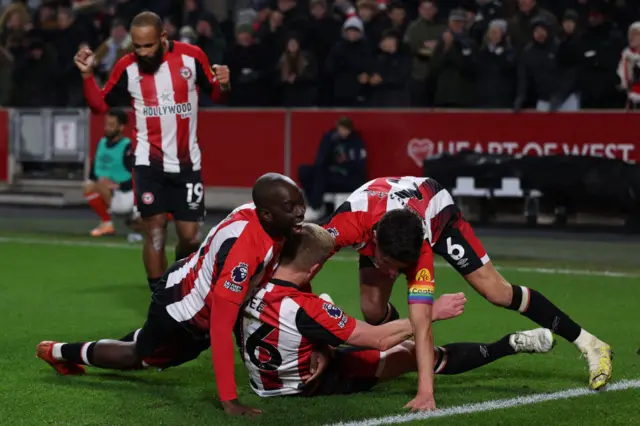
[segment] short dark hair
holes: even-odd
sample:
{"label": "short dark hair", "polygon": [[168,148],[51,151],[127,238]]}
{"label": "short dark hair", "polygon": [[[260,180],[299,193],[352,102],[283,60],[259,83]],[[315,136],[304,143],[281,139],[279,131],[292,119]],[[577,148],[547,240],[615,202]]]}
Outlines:
{"label": "short dark hair", "polygon": [[412,264],[417,262],[420,256],[422,245],[424,241],[424,232],[422,220],[415,212],[407,209],[398,209],[386,213],[378,223],[376,233],[378,247],[384,256],[397,261],[408,264]]}
{"label": "short dark hair", "polygon": [[160,16],[152,12],[147,11],[140,13],[134,17],[131,23],[131,27],[138,27],[151,26],[155,27],[158,32],[158,36],[162,33],[163,29],[163,24],[162,19],[159,17]]}
{"label": "short dark hair", "polygon": [[353,130],[353,121],[349,118],[345,116],[340,116],[335,125],[343,127],[349,130]]}
{"label": "short dark hair", "polygon": [[114,108],[113,108],[108,111],[107,115],[111,116],[116,118],[116,119],[120,125],[127,125],[128,123],[128,118],[129,120],[128,114],[124,111],[120,109]]}

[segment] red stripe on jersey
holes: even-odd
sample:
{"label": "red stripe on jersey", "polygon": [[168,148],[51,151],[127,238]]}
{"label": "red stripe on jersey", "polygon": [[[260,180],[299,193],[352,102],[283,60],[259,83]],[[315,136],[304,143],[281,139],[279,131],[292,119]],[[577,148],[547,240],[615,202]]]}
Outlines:
{"label": "red stripe on jersey", "polygon": [[[150,162],[154,163],[162,169],[163,165],[162,133],[161,126],[161,117],[147,117],[146,120],[147,136],[149,144],[149,150]],[[144,105],[148,107],[158,107],[159,103],[155,80],[155,76],[146,74],[144,75],[141,74],[140,84]]]}
{"label": "red stripe on jersey", "polygon": [[[182,74],[182,70],[185,66],[182,56],[175,54],[168,62],[169,70],[171,75],[175,104],[186,104],[189,100],[189,93],[188,80]],[[190,117],[176,115],[177,127],[176,137],[177,141],[177,153],[179,162],[181,167],[191,165],[189,139]]]}

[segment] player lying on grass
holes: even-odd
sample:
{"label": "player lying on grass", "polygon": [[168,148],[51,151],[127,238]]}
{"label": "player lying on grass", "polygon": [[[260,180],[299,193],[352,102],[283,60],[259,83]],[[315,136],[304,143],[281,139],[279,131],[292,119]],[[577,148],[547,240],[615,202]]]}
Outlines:
{"label": "player lying on grass", "polygon": [[142,329],[131,333],[120,340],[102,340],[69,344],[49,341],[41,342],[37,348],[37,356],[49,364],[60,374],[84,374],[84,365],[120,370],[138,369],[148,365],[166,368],[194,359],[211,345],[213,362],[219,396],[225,411],[229,414],[242,414],[253,415],[260,412],[238,403],[234,373],[234,353],[233,330],[242,304],[258,283],[270,279],[284,241],[301,230],[305,207],[301,191],[291,179],[277,174],[267,174],[256,181],[252,193],[254,203],[239,207],[211,230],[197,252],[177,262],[167,270],[153,294],[146,321]]}
{"label": "player lying on grass", "polygon": [[433,179],[413,177],[387,177],[370,181],[357,190],[336,211],[324,227],[335,236],[337,249],[354,245],[360,253],[360,270],[361,308],[368,323],[380,324],[397,317],[397,311],[388,303],[393,283],[401,270],[406,276],[408,283],[409,316],[414,328],[414,334],[419,363],[418,395],[407,406],[415,409],[426,410],[435,408],[433,380],[434,347],[430,320],[434,288],[434,252],[440,255],[455,268],[477,292],[495,305],[519,312],[524,316],[575,344],[588,362],[591,388],[600,389],[610,380],[612,372],[611,347],[589,333],[540,293],[530,288],[510,284],[494,267],[482,245],[456,205],[448,191]]}
{"label": "player lying on grass", "polygon": [[[352,393],[367,390],[380,381],[393,379],[406,373],[417,371],[416,344],[408,338],[414,333],[409,319],[401,319],[374,326],[350,317],[332,303],[328,297],[313,294],[309,283],[333,250],[334,241],[331,235],[318,225],[306,224],[295,245],[291,239],[284,247],[278,268],[270,282],[262,286],[246,304],[240,325],[240,343],[245,365],[249,372],[251,388],[260,396],[269,396],[299,394],[308,396]],[[483,366],[506,356],[526,352],[548,352],[553,346],[552,333],[547,329],[541,329],[512,333],[493,343],[456,343],[434,348],[432,371],[438,374],[458,374]],[[313,348],[336,347],[325,371],[321,373],[312,371],[311,359]],[[457,301],[451,306],[454,310],[438,313],[434,320],[460,315],[466,300],[460,293]],[[307,377],[317,375],[316,379],[309,381]]]}

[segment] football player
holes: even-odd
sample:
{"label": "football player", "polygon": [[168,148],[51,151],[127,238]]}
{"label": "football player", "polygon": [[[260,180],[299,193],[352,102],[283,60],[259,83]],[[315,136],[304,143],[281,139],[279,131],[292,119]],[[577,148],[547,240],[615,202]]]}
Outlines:
{"label": "football player", "polygon": [[[305,224],[301,235],[294,240],[289,240],[283,249],[278,268],[269,283],[260,287],[244,308],[239,326],[241,350],[253,390],[262,397],[297,394],[308,396],[352,393],[367,390],[380,381],[389,380],[411,371],[417,371],[416,344],[409,339],[413,332],[411,321],[400,319],[376,326],[354,319],[333,304],[327,295],[318,296],[312,293],[310,282],[334,248],[334,240],[328,232],[318,225]],[[541,329],[512,333],[493,343],[456,343],[434,348],[432,371],[437,374],[458,374],[486,365],[503,357],[520,353],[546,353],[554,346],[551,330]],[[446,319],[461,314],[466,300],[461,293],[435,308],[433,320]],[[331,354],[325,370],[314,368],[311,358],[313,349],[337,347]]]}
{"label": "football player", "polygon": [[337,249],[354,245],[360,253],[360,274],[361,308],[366,320],[371,324],[380,324],[397,317],[397,311],[388,301],[394,281],[401,271],[406,275],[408,283],[409,316],[413,326],[419,365],[418,394],[407,406],[415,409],[428,410],[436,408],[433,393],[433,373],[434,353],[431,320],[434,289],[433,253],[439,254],[458,271],[473,288],[491,303],[517,312],[575,344],[588,361],[591,389],[601,389],[612,376],[611,347],[589,333],[540,293],[527,287],[510,284],[494,267],[482,245],[456,205],[448,191],[433,179],[413,177],[389,177],[372,180],[354,192],[334,213],[325,226],[335,237]]}
{"label": "football player", "polygon": [[142,328],[129,334],[120,340],[104,340],[74,343],[43,341],[37,346],[37,357],[48,363],[60,374],[84,374],[84,365],[108,369],[128,370],[153,366],[164,368],[175,366],[196,358],[204,350],[212,347],[212,357],[219,397],[226,414],[256,416],[260,411],[243,405],[238,401],[234,371],[234,353],[233,330],[242,304],[258,283],[271,277],[283,244],[286,240],[301,231],[305,208],[302,192],[290,178],[272,173],[263,176],[256,181],[252,194],[254,204],[243,205],[232,212],[221,222],[211,230],[197,252],[177,262],[166,271],[154,293],[149,307],[147,320]]}

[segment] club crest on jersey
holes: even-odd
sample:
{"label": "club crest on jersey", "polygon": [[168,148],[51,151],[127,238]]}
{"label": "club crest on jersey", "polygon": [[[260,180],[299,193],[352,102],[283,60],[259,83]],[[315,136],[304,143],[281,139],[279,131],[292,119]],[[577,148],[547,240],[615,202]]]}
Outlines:
{"label": "club crest on jersey", "polygon": [[248,275],[248,265],[245,263],[239,263],[238,265],[234,267],[231,273],[231,277],[233,282],[237,283],[241,283],[245,281]]}
{"label": "club crest on jersey", "polygon": [[416,282],[430,282],[432,281],[432,277],[430,271],[426,268],[421,268],[417,273],[415,279]]}
{"label": "club crest on jersey", "polygon": [[180,75],[181,75],[183,79],[188,80],[192,77],[192,72],[190,68],[186,67],[182,67],[180,70]]}
{"label": "club crest on jersey", "polygon": [[331,318],[338,319],[342,317],[343,315],[342,310],[334,305],[329,303],[323,303],[323,308]]}
{"label": "club crest on jersey", "polygon": [[334,227],[335,228],[331,228],[327,229],[327,231],[333,238],[337,238],[339,234],[338,230]]}
{"label": "club crest on jersey", "polygon": [[150,192],[146,192],[142,194],[141,199],[144,204],[149,205],[153,203],[154,201],[154,195]]}

